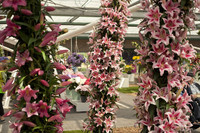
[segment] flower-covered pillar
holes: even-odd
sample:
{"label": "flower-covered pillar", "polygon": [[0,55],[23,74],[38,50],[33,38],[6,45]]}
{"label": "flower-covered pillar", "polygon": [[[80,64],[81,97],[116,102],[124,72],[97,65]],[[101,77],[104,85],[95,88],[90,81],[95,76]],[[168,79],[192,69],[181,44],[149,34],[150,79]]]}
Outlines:
{"label": "flower-covered pillar", "polygon": [[96,30],[90,35],[90,39],[89,44],[93,45],[90,47],[89,58],[91,74],[90,78],[91,80],[90,91],[91,95],[89,98],[90,104],[89,108],[88,117],[84,124],[84,129],[87,130],[92,131],[95,133],[112,132],[112,128],[114,125],[115,117],[116,119],[115,113],[116,109],[115,108],[116,101],[118,100],[118,94],[116,91],[116,87],[121,73],[120,58],[122,55],[122,44],[124,40],[124,36],[126,32],[127,24],[128,20],[127,19],[127,15],[129,15],[129,11],[128,11],[127,7],[129,0],[101,0],[101,5],[100,9],[101,17],[99,24]]}
{"label": "flower-covered pillar", "polygon": [[186,92],[182,92],[184,85],[187,85],[187,81],[191,78],[187,76],[186,66],[195,56],[195,50],[191,46],[186,38],[187,31],[195,28],[194,21],[196,17],[194,13],[194,9],[196,4],[194,0],[141,0],[142,6],[147,12],[146,16],[140,24],[140,30],[139,35],[142,43],[140,49],[136,50],[141,57],[141,61],[142,65],[146,70],[140,78],[141,82],[139,84],[140,87],[138,95],[134,101],[138,119],[138,124],[142,125],[142,133],[153,132],[157,133],[162,132],[186,132],[190,130],[191,124],[189,120],[190,110],[187,104],[191,99]]}
{"label": "flower-covered pillar", "polygon": [[[61,87],[69,83],[67,82],[61,83],[59,77],[65,78],[63,75],[54,75],[54,69],[66,70],[66,67],[56,61],[55,56],[57,52],[57,45],[54,44],[60,31],[59,25],[47,25],[46,22],[45,15],[50,16],[48,12],[55,10],[53,7],[46,7],[40,2],[43,0],[0,0],[1,8],[7,15],[7,27],[2,31],[0,31],[0,42],[3,43],[6,37],[15,37],[18,41],[14,50],[15,52],[12,58],[9,71],[15,70],[18,73],[15,79],[11,77],[5,85],[3,89],[8,92],[9,95],[15,95],[17,104],[15,104],[13,110],[9,111],[5,116],[11,115],[15,118],[14,122],[10,126],[10,128],[13,128],[13,132],[18,133],[36,132],[41,133],[49,133],[62,132],[62,122],[64,119],[66,114],[70,109],[72,107],[67,104],[68,100],[61,99],[59,95],[66,89]],[[62,53],[66,51],[60,51],[57,53]]]}

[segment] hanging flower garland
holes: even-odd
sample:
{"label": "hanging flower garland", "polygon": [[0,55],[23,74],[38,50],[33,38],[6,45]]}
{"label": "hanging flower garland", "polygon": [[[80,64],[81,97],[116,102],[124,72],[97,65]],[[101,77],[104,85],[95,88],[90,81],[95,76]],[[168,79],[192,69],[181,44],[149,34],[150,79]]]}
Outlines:
{"label": "hanging flower garland", "polygon": [[115,117],[116,119],[115,113],[116,109],[115,108],[115,104],[118,99],[118,94],[116,91],[116,87],[118,83],[119,78],[122,69],[120,65],[120,58],[122,55],[122,44],[124,40],[124,36],[126,32],[127,24],[128,21],[127,16],[129,12],[127,8],[129,0],[101,0],[100,12],[102,16],[96,31],[93,32],[90,36],[89,44],[93,44],[90,48],[89,57],[91,75],[90,79],[91,95],[89,98],[90,104],[89,108],[88,117],[84,124],[84,129],[95,132],[102,132],[100,133],[107,132],[112,132],[112,128],[114,125]]}
{"label": "hanging flower garland", "polygon": [[[71,107],[67,104],[68,100],[63,99],[58,96],[66,89],[62,87],[63,83],[60,83],[61,79],[59,79],[60,76],[54,76],[54,68],[62,70],[66,70],[65,66],[64,66],[56,61],[55,57],[57,50],[57,46],[55,43],[57,37],[60,31],[59,25],[46,25],[45,14],[49,15],[49,11],[56,10],[52,7],[44,7],[41,3],[42,0],[1,0],[0,4],[1,8],[7,15],[7,27],[2,31],[0,31],[0,42],[3,43],[6,37],[15,37],[18,41],[15,47],[15,51],[14,55],[11,60],[11,65],[12,67],[8,70],[11,72],[16,71],[17,75],[15,79],[11,77],[4,86],[3,90],[8,91],[8,95],[16,95],[17,104],[15,104],[13,110],[9,111],[5,116],[12,115],[15,119],[13,123],[11,123],[10,128],[12,128],[14,133],[40,132],[47,133],[56,133],[54,132],[63,133],[62,122],[65,117],[66,113],[70,111]],[[47,30],[48,26],[52,30],[50,31]]]}
{"label": "hanging flower garland", "polygon": [[195,57],[195,50],[191,46],[186,38],[187,30],[195,28],[194,21],[196,17],[194,13],[194,5],[196,5],[196,1],[190,0],[141,0],[142,6],[147,12],[146,16],[139,26],[141,27],[139,34],[142,43],[141,48],[135,51],[141,56],[141,60],[142,66],[147,69],[141,77],[140,76],[141,83],[139,83],[140,88],[139,93],[134,102],[137,113],[138,120],[138,124],[142,125],[143,130],[141,131],[144,133],[150,132],[154,133],[167,132],[186,132],[190,130],[191,124],[189,120],[190,109],[187,105],[191,99],[185,91],[181,96],[181,93],[184,86],[187,85],[187,81],[191,78],[187,76],[186,68],[188,63],[190,63],[191,59]]}

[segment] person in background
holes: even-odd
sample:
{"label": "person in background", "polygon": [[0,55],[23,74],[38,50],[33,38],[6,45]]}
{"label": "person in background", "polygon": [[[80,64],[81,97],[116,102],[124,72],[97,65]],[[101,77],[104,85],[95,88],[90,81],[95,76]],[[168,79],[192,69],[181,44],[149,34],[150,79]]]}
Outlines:
{"label": "person in background", "polygon": [[6,68],[6,64],[4,63],[0,63],[0,122],[4,122],[5,120],[4,116],[3,118],[4,113],[3,104],[2,105],[3,97],[5,92],[3,92],[2,88],[6,81],[6,73],[5,72]]}
{"label": "person in background", "polygon": [[193,123],[199,123],[200,121],[200,85],[198,83],[194,82],[194,77],[193,73],[188,73],[188,75],[186,75],[191,77],[191,79],[188,83],[188,84],[185,88],[189,96],[190,94],[192,101],[191,103],[190,101],[190,105],[192,106],[189,106],[191,110],[193,115],[190,117],[190,121]]}

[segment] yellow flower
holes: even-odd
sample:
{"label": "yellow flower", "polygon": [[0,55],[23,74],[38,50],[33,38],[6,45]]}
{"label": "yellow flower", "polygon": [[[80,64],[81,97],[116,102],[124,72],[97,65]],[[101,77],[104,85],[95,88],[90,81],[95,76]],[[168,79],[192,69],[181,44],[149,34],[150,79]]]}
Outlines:
{"label": "yellow flower", "polygon": [[133,58],[131,59],[136,60],[140,59],[140,56],[133,56]]}

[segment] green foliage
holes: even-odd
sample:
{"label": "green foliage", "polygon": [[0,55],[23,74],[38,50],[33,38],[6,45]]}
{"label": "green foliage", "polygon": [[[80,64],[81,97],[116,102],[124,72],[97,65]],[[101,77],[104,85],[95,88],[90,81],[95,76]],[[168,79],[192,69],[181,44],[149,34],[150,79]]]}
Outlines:
{"label": "green foliage", "polygon": [[139,89],[139,86],[134,86],[134,87],[120,88],[116,90],[120,92],[123,93],[138,93]]}

